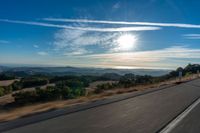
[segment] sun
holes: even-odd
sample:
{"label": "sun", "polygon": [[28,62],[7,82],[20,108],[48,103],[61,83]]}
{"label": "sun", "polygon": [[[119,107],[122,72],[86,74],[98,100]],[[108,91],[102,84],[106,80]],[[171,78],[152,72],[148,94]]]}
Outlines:
{"label": "sun", "polygon": [[120,51],[127,51],[132,50],[135,46],[137,41],[137,37],[135,35],[131,34],[124,34],[120,36],[117,38],[117,41],[118,47]]}

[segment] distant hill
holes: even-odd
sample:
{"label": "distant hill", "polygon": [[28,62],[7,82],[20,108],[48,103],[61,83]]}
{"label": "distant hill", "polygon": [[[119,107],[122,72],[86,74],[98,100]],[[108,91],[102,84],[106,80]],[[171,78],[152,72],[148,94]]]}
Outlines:
{"label": "distant hill", "polygon": [[9,67],[1,66],[0,67],[0,73],[5,71],[9,70]]}
{"label": "distant hill", "polygon": [[160,76],[166,74],[171,71],[169,70],[150,69],[120,69],[94,68],[88,68],[70,67],[11,67],[0,67],[0,72],[4,72],[12,75],[21,76],[33,75],[38,74],[55,75],[59,76],[66,75],[101,75],[109,73],[113,73],[121,75],[123,75],[127,73],[132,73],[138,75],[143,75]]}

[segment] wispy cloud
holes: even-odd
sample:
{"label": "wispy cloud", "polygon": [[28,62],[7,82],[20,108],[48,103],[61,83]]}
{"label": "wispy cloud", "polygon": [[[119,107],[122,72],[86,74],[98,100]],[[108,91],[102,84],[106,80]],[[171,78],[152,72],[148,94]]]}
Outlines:
{"label": "wispy cloud", "polygon": [[113,9],[117,9],[120,8],[120,2],[115,3],[112,7]]}
{"label": "wispy cloud", "polygon": [[[156,50],[146,51],[142,51],[123,53],[111,53],[105,54],[89,55],[95,58],[99,58],[103,57],[107,58],[118,57],[127,57],[134,60],[136,59],[140,60],[151,61],[158,61],[165,58],[200,58],[200,49],[194,49],[182,46],[173,46],[168,48]],[[145,60],[146,59],[148,60]]]}
{"label": "wispy cloud", "polygon": [[163,68],[161,67],[167,68],[171,68],[178,67],[175,65],[180,64],[178,65],[183,64],[191,62],[195,62],[194,61],[199,59],[200,57],[200,49],[196,49],[180,46],[175,46],[171,47],[162,49],[147,51],[139,51],[124,53],[113,53],[101,54],[87,55],[83,57],[88,58],[90,58],[99,62],[99,65],[111,66],[114,67],[119,66],[123,66],[128,67],[126,66],[138,67],[145,68],[143,67],[156,68]]}
{"label": "wispy cloud", "polygon": [[0,44],[6,44],[11,43],[9,41],[5,40],[0,40]]}
{"label": "wispy cloud", "polygon": [[33,45],[34,48],[39,48],[39,46],[37,45]]}
{"label": "wispy cloud", "polygon": [[110,28],[104,28],[100,27],[102,28],[94,27],[83,27],[64,25],[53,24],[40,22],[27,21],[11,20],[4,19],[0,19],[0,22],[4,22],[20,24],[33,25],[46,27],[61,28],[69,29],[74,30],[92,31],[99,32],[115,32],[136,31],[142,31],[157,30],[162,29],[158,27],[146,26],[140,26],[130,27],[126,27]]}
{"label": "wispy cloud", "polygon": [[[62,63],[66,63],[66,59],[71,60],[71,64],[85,64],[85,66],[91,64],[92,66],[117,67],[117,66],[124,67],[138,67],[145,68],[143,67],[154,68],[152,67],[161,68],[163,67],[168,68],[175,68],[175,65],[183,63],[190,62],[200,59],[200,49],[196,49],[183,46],[176,46],[162,49],[147,51],[138,51],[122,53],[118,51],[112,51],[115,47],[116,43],[116,39],[119,37],[121,32],[126,31],[138,31],[159,30],[163,27],[190,28],[200,28],[200,25],[187,24],[177,23],[165,23],[143,22],[135,22],[113,21],[105,21],[81,19],[63,19],[47,18],[43,20],[52,21],[52,22],[40,22],[26,21],[10,20],[0,19],[1,22],[13,23],[18,24],[32,25],[46,27],[59,28],[56,34],[55,32],[53,45],[56,50],[63,55]],[[63,25],[59,24],[53,24],[52,25],[53,21],[58,22],[86,23],[97,24],[113,24],[112,26],[107,28],[103,27],[91,27],[91,25],[71,25],[67,23]],[[189,39],[200,39],[200,34],[187,34],[183,36]],[[36,54],[43,56],[48,55],[48,53],[44,51],[41,51]],[[117,25],[139,25],[141,26],[121,27],[117,27]],[[9,42],[0,40],[0,42],[8,43]],[[33,45],[33,47],[38,48],[38,45]],[[55,59],[55,64],[57,61]],[[59,63],[59,57],[58,60]]]}
{"label": "wispy cloud", "polygon": [[187,39],[200,39],[200,34],[186,34],[184,35],[183,36]]}
{"label": "wispy cloud", "polygon": [[106,48],[109,50],[111,48],[113,48],[114,42],[114,40],[120,35],[117,33],[103,33],[105,34],[99,33],[92,33],[88,31],[70,30],[66,29],[62,29],[55,33],[54,37],[55,39],[54,43],[53,43],[55,47],[55,50],[63,51],[65,55],[74,55],[90,53],[95,52],[98,52],[96,51],[89,50],[85,48],[89,46],[94,46],[94,45],[99,47]]}
{"label": "wispy cloud", "polygon": [[48,55],[48,53],[44,51],[37,52],[38,55],[44,56]]}
{"label": "wispy cloud", "polygon": [[88,23],[105,24],[113,24],[117,25],[115,24],[122,25],[135,25],[152,26],[169,27],[186,28],[200,28],[200,25],[193,24],[177,23],[165,23],[149,22],[135,22],[119,21],[113,21],[101,20],[97,20],[81,19],[73,19],[57,18],[44,18],[43,20],[49,21],[60,22],[71,22],[84,23]]}
{"label": "wispy cloud", "polygon": [[59,64],[71,65],[89,67],[95,67],[124,68],[148,68],[153,69],[151,68],[158,69],[174,69],[180,66],[184,66],[188,63],[197,63],[199,62],[200,54],[200,49],[195,49],[184,46],[173,46],[175,47],[170,47],[162,49],[153,50],[145,51],[138,51],[126,53],[111,53],[101,54],[81,55],[67,57],[65,56],[61,58],[56,58],[55,63],[56,64],[61,63]]}
{"label": "wispy cloud", "polygon": [[62,55],[69,56],[77,56],[87,54],[91,52],[83,48],[77,48],[75,49],[71,52],[66,52]]}

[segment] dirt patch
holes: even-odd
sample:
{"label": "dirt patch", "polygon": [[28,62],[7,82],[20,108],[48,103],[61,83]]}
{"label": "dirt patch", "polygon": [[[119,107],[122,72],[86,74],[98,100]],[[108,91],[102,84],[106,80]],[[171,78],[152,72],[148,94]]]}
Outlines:
{"label": "dirt patch", "polygon": [[11,85],[14,81],[17,81],[15,80],[2,80],[4,81],[0,81],[0,86],[7,86]]}
{"label": "dirt patch", "polygon": [[14,102],[14,97],[13,99],[12,94],[10,94],[0,97],[0,106],[10,103]]}

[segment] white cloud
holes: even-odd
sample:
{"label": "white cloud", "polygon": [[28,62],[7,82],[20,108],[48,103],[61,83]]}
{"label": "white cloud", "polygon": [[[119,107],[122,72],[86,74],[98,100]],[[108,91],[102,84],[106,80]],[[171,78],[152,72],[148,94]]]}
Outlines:
{"label": "white cloud", "polygon": [[184,35],[183,36],[187,39],[200,39],[200,34],[186,34]]}
{"label": "white cloud", "polygon": [[145,31],[154,30],[158,30],[162,29],[158,27],[146,26],[140,26],[130,27],[126,27],[110,28],[104,28],[100,27],[102,28],[94,27],[79,27],[66,25],[62,25],[46,23],[39,22],[27,21],[11,20],[4,19],[0,19],[1,22],[16,23],[20,24],[33,25],[46,27],[61,28],[73,30],[91,31],[100,32],[114,32],[131,31]]}
{"label": "white cloud", "polygon": [[43,56],[49,55],[48,54],[48,53],[43,51],[41,51],[36,54]]}
{"label": "white cloud", "polygon": [[34,48],[39,48],[39,46],[37,45],[33,45]]}
{"label": "white cloud", "polygon": [[165,23],[149,22],[135,22],[119,21],[113,21],[101,20],[97,20],[81,19],[73,19],[57,18],[44,18],[43,20],[49,21],[62,22],[71,22],[75,23],[73,22],[84,23],[88,23],[105,24],[113,24],[117,25],[115,24],[122,25],[135,25],[152,26],[169,27],[186,28],[200,28],[200,25],[191,24],[179,23]]}

